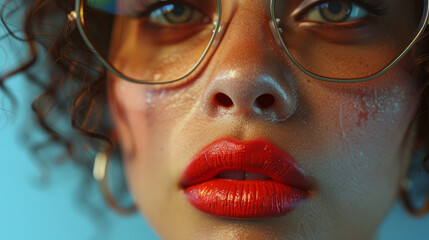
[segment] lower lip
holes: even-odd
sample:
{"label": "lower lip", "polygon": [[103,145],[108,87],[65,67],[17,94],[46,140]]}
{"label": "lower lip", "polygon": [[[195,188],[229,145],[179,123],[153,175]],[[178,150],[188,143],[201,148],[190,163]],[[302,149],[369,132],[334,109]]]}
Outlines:
{"label": "lower lip", "polygon": [[212,179],[212,180],[188,187],[184,190],[188,199],[194,207],[208,214],[222,217],[242,219],[251,219],[277,217],[284,215],[294,209],[297,203],[307,198],[308,192],[300,189],[294,188],[272,180],[250,180],[246,181],[222,179]]}

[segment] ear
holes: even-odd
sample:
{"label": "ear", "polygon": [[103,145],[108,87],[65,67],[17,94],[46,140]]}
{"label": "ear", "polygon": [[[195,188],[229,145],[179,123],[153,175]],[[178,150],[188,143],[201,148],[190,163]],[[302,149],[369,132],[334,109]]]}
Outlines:
{"label": "ear", "polygon": [[[399,192],[402,202],[409,213],[415,216],[423,216],[429,212],[429,153],[426,141],[422,138],[426,135],[420,130],[424,123],[421,119],[415,119],[410,126],[405,139],[404,140],[404,150],[409,149],[408,154],[404,153],[400,153],[406,158],[402,161],[404,172],[401,179],[402,179],[399,184]],[[426,199],[422,205],[416,206],[414,199],[417,198],[421,199],[421,198]]]}

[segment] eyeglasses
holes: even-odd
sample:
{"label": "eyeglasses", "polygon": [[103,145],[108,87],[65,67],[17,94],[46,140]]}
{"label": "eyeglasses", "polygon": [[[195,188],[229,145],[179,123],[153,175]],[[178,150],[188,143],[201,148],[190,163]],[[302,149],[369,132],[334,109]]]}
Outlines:
{"label": "eyeglasses", "polygon": [[[381,76],[403,58],[412,48],[424,32],[429,18],[429,0],[295,0],[270,0],[271,20],[266,23],[271,30],[273,38],[300,70],[312,77],[321,80],[335,82],[362,82]],[[76,0],[74,13],[79,31],[88,46],[111,72],[126,80],[139,83],[156,84],[175,82],[185,78],[195,71],[202,62],[212,53],[215,46],[219,45],[226,26],[231,16],[223,12],[221,0]],[[223,4],[233,4],[232,0],[225,1]]]}

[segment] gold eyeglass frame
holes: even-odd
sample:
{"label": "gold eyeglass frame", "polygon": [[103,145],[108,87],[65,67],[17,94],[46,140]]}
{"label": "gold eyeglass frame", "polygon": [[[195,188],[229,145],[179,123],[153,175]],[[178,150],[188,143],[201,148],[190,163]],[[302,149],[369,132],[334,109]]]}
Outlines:
{"label": "gold eyeglass frame", "polygon": [[[280,24],[279,20],[275,14],[275,6],[276,0],[270,0],[270,9],[271,17],[270,26],[278,44],[283,47],[286,53],[293,63],[304,73],[316,79],[329,82],[342,83],[354,83],[367,81],[379,77],[388,71],[402,59],[413,47],[424,33],[426,28],[429,24],[429,0],[424,0],[424,13],[418,30],[410,43],[392,62],[378,72],[367,77],[346,79],[332,78],[321,76],[311,72],[299,63],[291,53],[284,41],[281,35]],[[165,84],[175,82],[185,78],[195,71],[204,59],[215,41],[216,35],[220,32],[221,28],[222,7],[221,0],[216,0],[218,11],[218,16],[214,23],[215,28],[208,44],[202,55],[193,67],[186,73],[180,77],[175,79],[159,82],[145,81],[139,80],[125,76],[105,59],[94,46],[85,29],[84,6],[84,0],[76,0],[75,5],[75,10],[70,13],[69,15],[76,23],[78,29],[84,41],[88,47],[97,57],[104,66],[115,75],[128,81],[141,84]]]}

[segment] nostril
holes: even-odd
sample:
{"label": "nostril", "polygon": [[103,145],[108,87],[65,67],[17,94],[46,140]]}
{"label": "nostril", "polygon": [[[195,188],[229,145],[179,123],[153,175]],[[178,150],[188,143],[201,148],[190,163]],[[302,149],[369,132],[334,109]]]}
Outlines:
{"label": "nostril", "polygon": [[275,100],[273,96],[270,94],[264,94],[260,96],[255,100],[256,107],[261,108],[259,109],[264,109],[268,108],[272,106]]}
{"label": "nostril", "polygon": [[224,107],[228,108],[232,106],[233,106],[234,103],[233,102],[230,97],[229,97],[225,94],[221,93],[217,93],[215,96],[215,100],[221,105]]}

